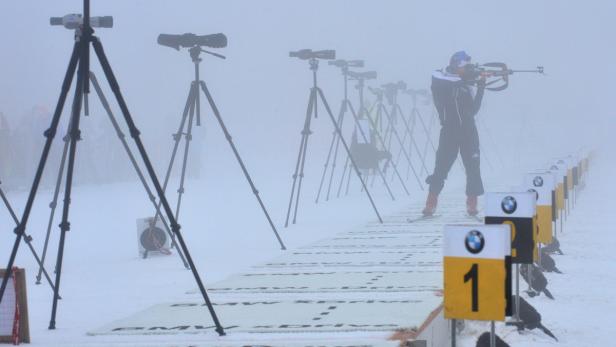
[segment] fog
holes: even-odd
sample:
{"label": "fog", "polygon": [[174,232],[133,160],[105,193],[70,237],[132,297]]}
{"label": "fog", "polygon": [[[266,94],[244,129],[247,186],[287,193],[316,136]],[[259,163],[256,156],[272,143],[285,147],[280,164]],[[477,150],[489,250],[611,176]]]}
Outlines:
{"label": "fog", "polygon": [[[545,74],[512,74],[509,88],[500,92],[487,91],[477,118],[482,156],[482,171],[487,191],[514,186],[525,171],[544,168],[556,158],[596,150],[613,166],[614,131],[613,84],[616,79],[616,49],[614,43],[616,3],[612,1],[536,0],[501,1],[331,0],[296,1],[282,0],[238,1],[92,0],[92,16],[114,16],[114,28],[96,28],[96,36],[100,38],[159,177],[163,178],[194,74],[193,64],[186,48],[179,51],[157,44],[158,34],[226,34],[229,46],[211,51],[227,56],[224,60],[202,53],[201,76],[209,88],[234,141],[276,224],[282,230],[312,79],[307,61],[289,57],[289,51],[334,49],[338,59],[365,59],[365,71],[376,70],[379,77],[366,83],[374,88],[390,82],[405,81],[409,88],[430,89],[432,71],[446,67],[453,52],[465,50],[476,63],[503,62],[513,69],[545,68]],[[43,131],[49,126],[74,41],[74,31],[49,24],[49,18],[82,11],[81,0],[5,0],[0,2],[0,111],[5,118],[0,139],[0,181],[20,215],[44,144]],[[220,280],[279,251],[270,231],[205,97],[201,95],[202,127],[194,127],[182,223],[200,266],[207,263],[208,279]],[[142,189],[95,93],[89,95],[90,116],[82,118],[76,173],[77,197],[71,221],[76,228],[90,228],[91,218],[109,215],[109,233],[117,244],[116,256],[140,270],[122,276],[127,280],[148,265],[135,262],[134,235],[118,232],[134,228],[134,220],[154,212],[148,200],[136,201]],[[301,208],[300,229],[284,229],[282,237],[295,247],[335,230],[373,216],[355,179],[354,196],[315,206],[314,199],[332,135],[333,127],[320,102],[319,117],[312,122]],[[44,179],[34,221],[46,226],[49,200],[54,186],[73,94],[71,89]],[[120,263],[109,266],[109,252],[99,248],[89,255],[83,246],[108,237],[104,233],[76,236],[73,258],[91,258],[102,276],[115,276]],[[412,178],[405,182],[411,192],[406,198],[398,181],[391,184],[400,205],[394,205],[381,184],[373,186],[378,207],[391,212],[407,203],[423,203],[425,194]],[[317,78],[336,117],[343,95],[341,70],[321,61]],[[122,301],[108,308],[108,315],[124,315],[160,301],[155,295],[133,296],[127,307]],[[125,133],[127,128],[94,53],[90,64]],[[194,283],[177,274],[172,285],[158,288],[179,297]],[[109,318],[93,309],[83,323],[74,318],[80,333]],[[438,132],[434,104],[419,104],[423,117],[434,122],[433,140]],[[13,234],[1,236],[0,261],[4,261]],[[0,234],[13,226],[2,206],[0,210]],[[33,317],[41,330],[47,309],[37,305]],[[449,181],[465,181],[461,165],[454,165]],[[175,204],[178,168],[182,159],[178,157],[170,190]],[[411,97],[401,94],[398,99],[404,112],[410,113]],[[354,81],[349,84],[349,98],[357,109],[358,99]],[[17,260],[35,266],[23,247]],[[42,228],[35,230],[36,249],[41,248]],[[73,278],[83,277],[84,269],[68,268]],[[343,130],[349,142],[353,126],[347,120]],[[166,262],[168,273],[180,266],[175,259]],[[434,166],[434,153],[428,155],[426,165],[430,172]],[[92,298],[72,301],[73,310]],[[148,276],[134,276],[139,282],[155,282]],[[367,104],[373,104],[375,97],[366,90]],[[48,294],[39,289],[34,295],[39,299]],[[417,134],[418,143],[425,143],[424,135]],[[97,287],[98,278],[91,278],[89,284]],[[461,187],[453,184],[445,187],[451,191]]]}
{"label": "fog", "polygon": [[[306,62],[288,58],[288,51],[304,48],[336,49],[339,59],[365,59],[367,68],[379,72],[377,84],[405,80],[411,88],[429,87],[431,71],[445,66],[454,50],[466,50],[476,62],[503,61],[513,68],[533,68],[538,65],[545,66],[547,76],[513,75],[509,90],[487,95],[482,114],[494,136],[503,141],[503,151],[513,142],[525,141],[525,155],[533,155],[533,144],[548,149],[556,155],[575,150],[582,144],[601,146],[598,136],[614,125],[609,106],[611,84],[616,71],[614,50],[610,42],[614,27],[611,15],[616,7],[611,1],[580,2],[526,1],[496,5],[491,1],[472,1],[464,3],[449,1],[335,1],[292,2],[288,1],[232,1],[216,2],[194,1],[93,1],[92,15],[114,15],[115,28],[96,30],[102,40],[130,107],[148,143],[154,141],[149,134],[171,132],[165,128],[178,123],[192,75],[192,66],[187,53],[156,45],[158,33],[225,33],[229,40],[228,48],[216,50],[227,56],[227,61],[205,56],[202,65],[203,77],[208,83],[236,141],[247,157],[258,156],[260,162],[296,150],[311,78]],[[3,29],[0,34],[3,47],[0,63],[0,108],[14,123],[37,104],[53,110],[72,45],[72,33],[61,27],[50,27],[48,17],[81,11],[80,1],[4,1],[0,6]],[[338,107],[341,94],[340,73],[334,68],[322,64],[319,77],[334,111]],[[204,132],[218,132],[217,125],[209,123]],[[102,78],[98,64],[94,62],[92,70]]]}
{"label": "fog", "polygon": [[[171,134],[177,131],[194,69],[186,48],[178,51],[155,43],[159,33],[226,33],[229,47],[213,50],[228,57],[224,60],[202,54],[201,72],[254,180],[273,189],[267,198],[270,203],[283,205],[296,158],[312,77],[306,61],[288,58],[288,51],[306,48],[336,50],[338,59],[365,59],[365,70],[377,70],[379,79],[367,83],[371,86],[402,80],[411,88],[429,88],[431,72],[446,66],[453,51],[466,50],[476,62],[503,61],[516,70],[545,66],[546,75],[514,74],[509,88],[501,92],[487,92],[478,119],[483,158],[482,167],[487,176],[496,174],[495,166],[514,174],[545,166],[552,158],[591,149],[609,149],[614,146],[610,138],[614,124],[611,106],[611,85],[616,73],[616,55],[610,41],[615,25],[611,16],[616,7],[611,1],[582,2],[524,1],[496,6],[490,1],[455,2],[445,1],[335,1],[292,2],[288,1],[235,1],[215,2],[193,1],[93,1],[92,15],[113,15],[115,27],[97,29],[125,97],[160,176],[164,173],[172,148]],[[21,191],[29,187],[43,142],[42,131],[47,127],[59,93],[73,41],[73,32],[59,26],[49,26],[49,17],[82,11],[80,1],[21,1],[0,3],[2,49],[0,64],[0,107],[11,128],[29,128],[11,145],[25,164],[15,166],[21,169],[4,171],[2,179]],[[120,173],[121,180],[136,178],[96,96],[91,94],[91,117],[84,118],[78,155],[77,184],[102,183],[112,180],[102,172]],[[245,180],[203,96],[203,127],[196,127],[189,168],[192,178],[207,172],[207,180]],[[308,189],[317,184],[333,129],[326,116],[313,121],[306,167]],[[320,87],[324,90],[333,111],[337,113],[342,95],[341,71],[322,61],[318,74]],[[117,117],[122,119],[97,61],[93,60],[91,69],[97,75]],[[57,164],[49,164],[43,188],[53,187]],[[435,116],[432,104],[419,106],[426,119]],[[61,145],[57,139],[52,154],[53,161],[59,161]],[[410,112],[409,96],[399,96],[404,112]],[[350,99],[357,106],[355,84],[350,82]],[[41,115],[35,121],[23,122],[34,114]],[[431,171],[434,159],[429,156],[426,164]],[[345,123],[345,134],[350,135],[351,125]],[[65,108],[63,128],[70,113]],[[368,104],[375,98],[367,92]]]}

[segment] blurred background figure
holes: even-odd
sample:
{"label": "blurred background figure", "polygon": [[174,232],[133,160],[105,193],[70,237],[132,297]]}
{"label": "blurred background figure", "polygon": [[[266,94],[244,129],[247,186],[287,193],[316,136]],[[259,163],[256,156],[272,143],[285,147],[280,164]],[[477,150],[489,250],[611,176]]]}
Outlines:
{"label": "blurred background figure", "polygon": [[42,151],[45,140],[44,131],[49,127],[51,116],[47,108],[41,105],[37,105],[23,115],[16,123],[11,143],[14,147],[15,159],[12,166],[12,175],[15,180],[16,187],[20,189],[27,189],[32,182]]}
{"label": "blurred background figure", "polygon": [[11,142],[11,129],[7,119],[4,113],[0,112],[0,182],[2,182],[4,188],[10,188],[12,184],[10,183],[11,175],[11,168],[13,157]]}

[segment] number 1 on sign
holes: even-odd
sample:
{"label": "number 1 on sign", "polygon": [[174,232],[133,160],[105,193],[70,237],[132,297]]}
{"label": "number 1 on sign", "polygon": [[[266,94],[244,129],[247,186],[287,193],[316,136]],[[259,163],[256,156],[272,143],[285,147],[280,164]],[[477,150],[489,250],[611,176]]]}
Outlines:
{"label": "number 1 on sign", "polygon": [[471,306],[473,312],[479,312],[478,303],[478,264],[474,263],[471,268],[464,276],[464,283],[466,283],[470,280],[472,281],[471,286],[472,287],[471,292]]}

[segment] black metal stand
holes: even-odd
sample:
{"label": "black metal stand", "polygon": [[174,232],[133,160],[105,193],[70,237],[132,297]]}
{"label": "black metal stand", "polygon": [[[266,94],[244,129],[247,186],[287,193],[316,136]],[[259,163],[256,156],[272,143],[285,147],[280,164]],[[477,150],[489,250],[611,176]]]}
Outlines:
{"label": "black metal stand", "polygon": [[332,112],[322,90],[318,87],[317,78],[318,65],[319,61],[315,58],[309,59],[310,69],[313,74],[313,85],[311,89],[309,98],[304,126],[301,132],[301,138],[299,151],[293,176],[292,188],[289,200],[285,223],[285,227],[288,227],[292,209],[293,215],[292,224],[296,223],[302,184],[304,176],[305,163],[309,137],[312,133],[310,127],[313,114],[316,119],[318,115],[317,103],[320,98],[332,122],[338,137],[349,157],[352,165],[363,187],[375,213],[380,223],[384,222],[383,221],[371,195],[367,188],[366,183],[362,177],[361,173],[352,157],[350,153],[350,148],[344,139],[339,125],[339,121],[334,117]]}
{"label": "black metal stand", "polygon": [[[196,46],[189,49],[190,56],[193,62],[195,75],[194,79],[191,83],[188,96],[178,130],[173,136],[174,144],[170,161],[167,170],[163,186],[163,191],[165,191],[169,182],[181,140],[183,136],[185,140],[180,179],[180,184],[178,190],[178,198],[176,208],[175,218],[179,219],[180,208],[185,188],[184,189],[190,143],[192,139],[192,130],[196,114],[196,124],[200,127],[201,119],[201,115],[200,88],[201,88],[208,101],[211,108],[236,158],[248,183],[260,206],[282,250],[286,248],[267,210],[251,177],[247,170],[224,123],[217,107],[204,81],[200,80],[200,74],[199,65],[202,60],[199,55],[203,52],[208,53],[218,57],[225,57],[203,50],[201,46]],[[155,219],[161,216],[160,202],[156,209],[156,214]]]}
{"label": "black metal stand", "polygon": [[[368,136],[360,125],[360,120],[368,120],[371,129],[374,134],[378,144],[387,151],[387,147],[383,138],[378,129],[376,122],[368,116],[369,113],[365,106],[364,92],[365,90],[365,78],[361,76],[358,76],[352,79],[357,81],[356,89],[358,90],[359,100],[359,114],[355,113],[354,109],[351,107],[352,114],[355,121],[356,129],[365,143],[371,142]],[[402,187],[406,194],[410,196],[410,194],[399,172],[396,164],[391,159],[387,161],[392,167],[395,173],[399,179]],[[384,173],[379,166],[375,169],[381,179],[393,201],[395,198],[390,188]],[[348,187],[348,180],[347,185]]]}
{"label": "black metal stand", "polygon": [[[126,137],[118,123],[102,90],[95,75],[90,71],[89,78],[93,86],[102,105],[106,112],[111,123],[137,174],[150,200],[155,208],[158,206],[156,197],[150,188],[143,173],[136,160],[126,140]],[[65,143],[55,187],[53,199],[49,205],[51,209],[47,227],[46,236],[43,249],[41,262],[44,263],[46,256],[59,195],[62,183],[62,177],[65,169],[70,137],[67,135],[62,139]],[[175,237],[168,224],[166,219],[161,216],[161,220],[166,232],[169,236],[171,241],[171,246],[177,250],[178,254],[186,269],[190,269],[183,253],[175,241]],[[40,284],[42,265],[36,279],[36,284]],[[70,134],[70,124],[68,131]]]}
{"label": "black metal stand", "polygon": [[[61,282],[62,267],[66,234],[70,229],[69,216],[77,144],[81,137],[79,125],[82,106],[85,94],[89,93],[89,87],[88,78],[90,70],[90,45],[92,45],[119,106],[134,141],[170,223],[172,231],[176,236],[215,324],[218,335],[225,335],[224,330],[219,321],[189,252],[180,230],[180,226],[174,216],[140,137],[140,133],[135,124],[122,95],[117,81],[105,54],[101,43],[90,26],[90,5],[89,0],[84,0],[83,24],[75,42],[67,71],[65,75],[59,99],[49,129],[45,131],[46,140],[42,154],[20,223],[15,229],[16,237],[6,269],[12,268],[22,239],[25,235],[26,228],[51,147],[54,138],[56,134],[62,112],[73,78],[77,74],[74,96],[72,105],[69,135],[70,139],[62,215],[62,220],[60,224],[60,237],[56,265],[55,288],[49,329],[55,329],[56,325],[57,302],[59,298],[58,292]],[[0,289],[0,301],[2,300],[8,281],[8,276],[4,276]]]}
{"label": "black metal stand", "polygon": [[[349,156],[347,156],[343,169],[342,176],[341,174],[339,185],[337,192],[337,198],[339,198],[342,190],[343,186],[346,186],[345,193],[345,195],[348,195],[350,185],[352,170],[350,163]],[[375,102],[369,109],[368,114],[372,114],[376,104]],[[371,186],[372,187],[374,183],[375,175],[372,175],[372,179]],[[348,105],[352,106],[349,100]],[[346,177],[346,185],[344,183]],[[348,176],[347,174],[348,171]]]}
{"label": "black metal stand", "polygon": [[[23,241],[25,241],[41,270],[40,270],[44,275],[51,289],[55,292],[55,288],[49,275],[43,265],[43,261],[39,256],[33,246],[31,242],[33,238],[29,235],[24,233],[23,237]],[[16,225],[20,224],[19,220],[16,214],[4,192],[1,186],[1,181],[0,183],[0,197],[3,202]]]}
{"label": "black metal stand", "polygon": [[[330,170],[329,181],[325,200],[328,201],[330,197],[333,179],[336,166],[340,142],[340,138],[336,129],[333,130],[332,138],[323,171],[315,203],[318,203],[320,198],[323,186],[329,166],[330,159],[332,159],[331,172]],[[344,98],[341,104],[337,120],[338,128],[342,129],[344,122],[344,118],[349,106],[350,102],[348,98],[348,73],[349,71],[348,66],[344,66],[340,69],[342,70],[344,90]],[[332,150],[333,152],[333,159],[332,156]],[[346,169],[346,163],[345,165],[345,171]]]}
{"label": "black metal stand", "polygon": [[[400,147],[400,151],[404,156],[408,164],[408,166],[412,171],[421,190],[423,190],[423,185],[415,168],[411,159],[411,154],[406,150],[404,142],[396,129],[396,125],[398,118],[401,118],[406,130],[405,135],[409,132],[410,136],[411,150],[415,149],[420,159],[424,170],[427,172],[424,160],[421,156],[421,153],[412,135],[411,130],[403,114],[399,108],[397,101],[397,95],[391,95],[392,99],[392,109],[391,114],[387,109],[383,101],[384,90],[377,89],[373,91],[377,97],[377,119],[382,119],[384,114],[387,120],[386,137],[390,139],[388,150],[389,152],[391,149],[391,139],[395,138]],[[393,165],[397,166],[398,162],[397,160],[393,161]],[[400,112],[401,117],[398,117],[398,112]]]}
{"label": "black metal stand", "polygon": [[[429,173],[425,164],[427,157],[427,152],[428,148],[432,148],[432,152],[435,156],[436,151],[436,147],[432,139],[432,130],[435,119],[431,119],[430,125],[428,127],[417,105],[418,96],[423,96],[429,102],[429,93],[425,90],[406,89],[402,92],[411,96],[412,105],[409,118],[411,123],[410,128],[407,121],[399,105],[397,106],[404,119],[406,125],[407,131],[404,135],[403,140],[406,139],[407,135],[413,140],[415,126],[418,119],[426,138],[422,152],[420,155],[423,163],[423,169],[427,175],[431,174]],[[414,141],[411,145],[417,146]]]}

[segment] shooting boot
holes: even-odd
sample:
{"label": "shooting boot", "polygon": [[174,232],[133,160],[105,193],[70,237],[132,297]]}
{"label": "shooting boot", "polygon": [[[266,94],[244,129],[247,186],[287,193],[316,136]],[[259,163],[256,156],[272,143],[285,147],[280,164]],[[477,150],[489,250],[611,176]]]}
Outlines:
{"label": "shooting boot", "polygon": [[437,206],[438,200],[438,195],[434,193],[429,193],[427,198],[426,205],[422,212],[424,216],[433,216],[435,212]]}
{"label": "shooting boot", "polygon": [[478,214],[478,210],[477,206],[478,202],[477,196],[467,196],[466,206],[468,215],[472,216],[476,216]]}

